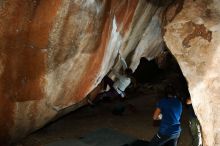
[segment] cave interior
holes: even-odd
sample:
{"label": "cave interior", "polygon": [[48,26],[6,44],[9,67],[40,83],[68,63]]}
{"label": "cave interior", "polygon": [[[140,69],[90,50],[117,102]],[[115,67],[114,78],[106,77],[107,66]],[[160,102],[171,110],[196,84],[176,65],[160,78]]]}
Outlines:
{"label": "cave interior", "polygon": [[[92,144],[96,143],[97,146],[113,144],[111,142],[115,140],[110,138],[112,135],[116,136],[115,139],[124,139],[121,137],[116,135],[121,134],[134,138],[129,142],[134,146],[142,146],[147,144],[158,128],[160,123],[152,120],[152,115],[156,104],[160,99],[164,97],[164,88],[168,85],[172,85],[174,86],[179,97],[190,96],[188,89],[187,82],[183,75],[181,70],[175,58],[166,47],[155,59],[149,60],[143,57],[141,58],[138,66],[133,75],[136,81],[136,86],[131,85],[126,90],[126,98],[121,98],[117,97],[113,98],[107,98],[95,105],[87,104],[68,114],[63,117],[51,122],[38,131],[31,134],[19,142],[17,144],[26,145],[33,145],[44,144],[53,146],[59,144],[63,145],[70,144],[78,144],[75,140],[81,140],[88,144]],[[188,123],[189,114],[186,103],[183,107],[183,111],[181,121],[182,132],[179,141],[179,146],[191,145],[192,138],[189,130]],[[103,81],[98,86],[103,88]],[[118,145],[121,141],[119,142],[113,145]]]}

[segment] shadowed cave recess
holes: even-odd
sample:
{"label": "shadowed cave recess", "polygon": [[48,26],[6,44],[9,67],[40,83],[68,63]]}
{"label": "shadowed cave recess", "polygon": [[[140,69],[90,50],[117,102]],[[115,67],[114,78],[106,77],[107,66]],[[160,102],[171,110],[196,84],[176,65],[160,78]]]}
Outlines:
{"label": "shadowed cave recess", "polygon": [[[220,2],[216,0],[80,0],[10,0],[0,0],[0,120],[0,146],[14,145],[18,146],[53,145],[57,143],[84,146],[103,144],[115,146],[130,143],[135,140],[142,142],[149,141],[158,129],[152,119],[152,115],[156,104],[164,95],[164,88],[168,85],[174,86],[178,97],[191,97],[193,108],[201,126],[203,146],[218,146],[220,142],[220,129],[219,96],[220,70],[218,66],[220,59],[219,53],[220,40]],[[106,74],[115,81],[114,72],[123,72],[122,59],[133,72],[132,77],[136,82],[125,89],[125,98],[113,98],[103,100],[96,105],[91,105],[99,94],[104,91],[104,81]],[[184,105],[181,120],[182,130],[178,146],[191,146],[192,138],[189,127],[189,117],[188,108]]]}

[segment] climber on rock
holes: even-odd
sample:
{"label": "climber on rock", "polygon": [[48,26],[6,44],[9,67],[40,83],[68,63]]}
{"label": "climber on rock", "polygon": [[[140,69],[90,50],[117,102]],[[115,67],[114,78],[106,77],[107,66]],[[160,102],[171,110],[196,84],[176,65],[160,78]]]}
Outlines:
{"label": "climber on rock", "polygon": [[87,101],[91,104],[95,104],[104,99],[109,99],[113,97],[119,97],[124,98],[125,96],[125,89],[130,85],[133,71],[129,68],[128,68],[126,63],[124,59],[120,56],[119,56],[121,64],[122,64],[123,70],[122,74],[119,73],[114,70],[112,70],[112,72],[115,76],[116,77],[116,81],[114,82],[110,77],[106,76],[103,78],[104,84],[104,88],[105,90],[108,84],[110,88],[108,91],[100,92],[94,100],[94,101],[89,100]]}

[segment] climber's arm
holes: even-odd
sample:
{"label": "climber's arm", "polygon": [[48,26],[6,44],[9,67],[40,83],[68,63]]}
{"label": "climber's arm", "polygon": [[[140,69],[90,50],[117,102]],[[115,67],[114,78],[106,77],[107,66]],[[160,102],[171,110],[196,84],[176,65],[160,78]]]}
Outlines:
{"label": "climber's arm", "polygon": [[124,58],[120,56],[119,56],[121,64],[122,64],[123,70],[124,70],[128,67],[126,62]]}

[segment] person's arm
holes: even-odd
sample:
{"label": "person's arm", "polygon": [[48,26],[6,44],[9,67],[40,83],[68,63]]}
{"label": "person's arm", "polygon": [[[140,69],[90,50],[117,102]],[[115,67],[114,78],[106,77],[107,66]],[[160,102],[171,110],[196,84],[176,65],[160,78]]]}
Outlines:
{"label": "person's arm", "polygon": [[112,69],[112,73],[117,77],[115,78],[119,78],[121,75],[114,69]]}
{"label": "person's arm", "polygon": [[136,79],[132,76],[128,77],[130,78],[131,82],[128,87],[129,88],[136,88],[137,86],[137,84]]}
{"label": "person's arm", "polygon": [[156,108],[156,110],[154,112],[153,116],[153,120],[161,120],[159,117],[159,116],[161,113],[161,112],[160,108]]}
{"label": "person's arm", "polygon": [[186,104],[188,105],[192,104],[191,98],[189,96],[186,100]]}
{"label": "person's arm", "polygon": [[120,56],[118,57],[120,57],[120,61],[122,65],[124,71],[126,69],[127,67],[128,69],[127,64],[124,58]]}

